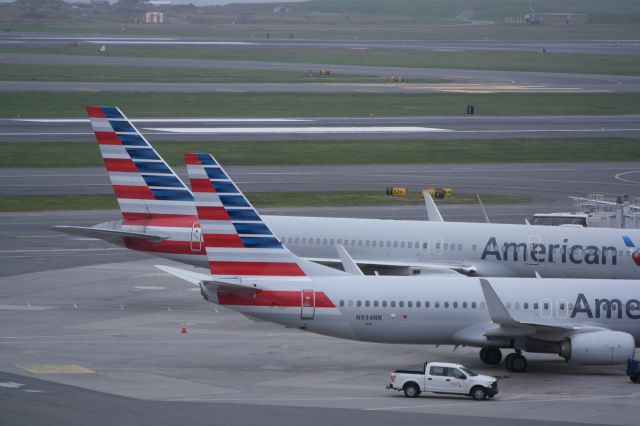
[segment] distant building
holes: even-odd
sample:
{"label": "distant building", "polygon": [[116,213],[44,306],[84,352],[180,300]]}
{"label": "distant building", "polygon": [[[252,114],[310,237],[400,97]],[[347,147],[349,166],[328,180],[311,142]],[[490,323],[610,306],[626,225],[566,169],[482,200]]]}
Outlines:
{"label": "distant building", "polygon": [[283,6],[279,6],[275,8],[274,7],[273,12],[275,14],[287,13],[289,12],[289,8]]}
{"label": "distant building", "polygon": [[542,13],[532,12],[525,15],[524,18],[525,22],[529,24],[585,24],[589,22],[589,14],[563,13]]}
{"label": "distant building", "polygon": [[154,6],[171,6],[172,4],[173,3],[169,0],[152,0],[148,1],[148,3]]}
{"label": "distant building", "polygon": [[164,22],[164,14],[161,12],[146,12],[143,17],[143,23],[156,24],[160,24]]}

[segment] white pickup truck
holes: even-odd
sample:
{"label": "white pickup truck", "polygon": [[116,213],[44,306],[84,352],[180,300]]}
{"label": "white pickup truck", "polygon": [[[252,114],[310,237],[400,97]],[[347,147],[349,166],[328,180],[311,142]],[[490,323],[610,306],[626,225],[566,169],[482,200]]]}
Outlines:
{"label": "white pickup truck", "polygon": [[423,371],[396,370],[390,375],[388,384],[386,388],[404,392],[405,396],[411,398],[417,397],[423,392],[450,394],[467,395],[476,400],[482,400],[486,398],[493,398],[498,392],[497,379],[489,376],[479,375],[459,364],[432,362],[425,363]]}

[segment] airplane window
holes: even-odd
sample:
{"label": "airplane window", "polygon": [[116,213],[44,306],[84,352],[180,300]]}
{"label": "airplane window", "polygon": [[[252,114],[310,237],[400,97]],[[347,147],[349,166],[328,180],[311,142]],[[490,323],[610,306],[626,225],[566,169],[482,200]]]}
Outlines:
{"label": "airplane window", "polygon": [[[354,246],[356,245],[356,240],[351,240],[351,245]],[[361,241],[359,241],[359,245],[361,245]]]}
{"label": "airplane window", "polygon": [[372,246],[375,247],[377,246],[377,241],[375,240],[372,241]]}
{"label": "airplane window", "polygon": [[462,250],[462,244],[458,244],[458,250]]}
{"label": "airplane window", "polygon": [[412,242],[408,242],[407,245],[408,248],[413,248],[413,244]]}
{"label": "airplane window", "polygon": [[611,306],[611,310],[615,311],[617,308],[617,306],[616,305],[612,303]]}
{"label": "airplane window", "polygon": [[297,244],[298,244],[300,239],[299,238],[295,238],[294,243]]}
{"label": "airplane window", "polygon": [[363,241],[362,240],[358,240],[358,246],[362,246],[363,245]]}
{"label": "airplane window", "polygon": [[[307,242],[307,238],[305,237],[303,238],[302,238],[301,242],[302,244],[306,244]],[[310,240],[311,242],[311,239]]]}
{"label": "airplane window", "polygon": [[518,310],[520,309],[520,304],[521,303],[517,302],[515,304],[515,309]]}
{"label": "airplane window", "polygon": [[327,245],[327,239],[323,239],[323,240],[322,244],[325,245]]}
{"label": "airplane window", "polygon": [[404,301],[399,301],[398,305],[400,306],[398,307],[404,307]]}
{"label": "airplane window", "polygon": [[568,305],[568,309],[571,310],[573,310],[574,306],[572,303],[569,303]]}
{"label": "airplane window", "polygon": [[356,307],[361,307],[362,304],[360,300],[358,300],[356,304],[358,306]]}
{"label": "airplane window", "polygon": [[416,303],[416,308],[420,308],[421,307],[421,303],[422,302],[418,301]]}
{"label": "airplane window", "polygon": [[400,243],[400,247],[403,248],[405,248],[405,242],[404,241]]}
{"label": "airplane window", "polygon": [[387,301],[382,301],[382,307],[386,308],[387,306]]}
{"label": "airplane window", "polygon": [[[420,247],[419,242],[415,242],[414,245],[415,248],[419,248]],[[426,246],[425,247],[426,249]]]}
{"label": "airplane window", "polygon": [[351,307],[353,306],[353,300],[349,300],[348,302],[348,306]]}
{"label": "airplane window", "polygon": [[369,247],[370,245],[370,240],[366,240],[366,247]]}
{"label": "airplane window", "polygon": [[386,244],[387,247],[391,247],[391,241],[387,241]]}
{"label": "airplane window", "polygon": [[549,305],[548,303],[544,303],[543,307],[544,307],[545,310],[548,310],[549,309]]}
{"label": "airplane window", "polygon": [[426,243],[423,243],[423,249],[427,249],[428,247],[428,243],[424,242]]}
{"label": "airplane window", "polygon": [[472,302],[471,307],[472,309],[476,309],[476,302]]}
{"label": "airplane window", "polygon": [[[448,243],[444,243],[443,248],[444,250],[448,249]],[[439,248],[439,244],[440,243],[436,244],[436,248]]]}
{"label": "airplane window", "polygon": [[563,303],[562,302],[559,306],[560,310],[564,310],[565,308],[565,304]]}
{"label": "airplane window", "polygon": [[380,306],[379,305],[378,301],[377,300],[373,302],[373,306],[376,307]]}
{"label": "airplane window", "polygon": [[440,249],[441,244],[439,243],[440,242],[436,243],[435,247],[436,249]]}
{"label": "airplane window", "polygon": [[396,305],[395,301],[391,301],[390,304],[391,307],[395,307]]}
{"label": "airplane window", "polygon": [[408,301],[407,303],[407,307],[410,308],[412,308],[413,303],[411,302],[413,301]]}
{"label": "airplane window", "polygon": [[429,301],[425,301],[425,305],[424,303],[425,308],[429,308],[430,307],[430,303]]}
{"label": "airplane window", "polygon": [[444,301],[444,306],[445,308],[449,308],[449,303],[447,300],[445,303]]}
{"label": "airplane window", "polygon": [[511,309],[511,303],[509,302],[506,303],[506,308],[509,309]]}
{"label": "airplane window", "polygon": [[396,248],[398,247],[398,242],[396,241],[393,242],[393,247]]}
{"label": "airplane window", "polygon": [[625,252],[622,250],[619,251],[619,256],[622,257],[624,256]]}
{"label": "airplane window", "polygon": [[483,309],[485,309],[486,305],[486,304],[485,302],[481,302],[480,304],[480,308]]}
{"label": "airplane window", "polygon": [[464,302],[463,302],[462,306],[465,310],[468,306],[468,305],[466,301]]}
{"label": "airplane window", "polygon": [[315,243],[319,245],[321,242],[322,241],[318,238],[316,238]]}
{"label": "airplane window", "polygon": [[534,303],[534,310],[538,310],[539,309],[539,305],[538,303]]}
{"label": "airplane window", "polygon": [[344,305],[344,300],[340,300],[339,306],[340,305],[342,308]]}
{"label": "airplane window", "polygon": [[337,244],[341,245],[342,243],[342,239],[337,239]]}
{"label": "airplane window", "polygon": [[365,301],[365,305],[366,307],[370,307],[370,301],[366,300],[368,301]]}
{"label": "airplane window", "polygon": [[453,308],[458,308],[458,302],[453,302]]}
{"label": "airplane window", "polygon": [[472,245],[472,250],[475,251],[477,250],[477,245],[475,244]]}
{"label": "airplane window", "polygon": [[333,247],[334,243],[334,239],[330,239],[330,245],[332,245]]}
{"label": "airplane window", "polygon": [[439,302],[434,302],[434,306],[435,308],[439,308]]}
{"label": "airplane window", "polygon": [[525,310],[528,309],[529,305],[526,301],[523,305],[523,306]]}

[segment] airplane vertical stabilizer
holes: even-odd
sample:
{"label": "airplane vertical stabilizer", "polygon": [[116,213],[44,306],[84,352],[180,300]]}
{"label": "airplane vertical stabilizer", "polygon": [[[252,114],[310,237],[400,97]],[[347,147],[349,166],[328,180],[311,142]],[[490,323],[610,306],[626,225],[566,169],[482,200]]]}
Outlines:
{"label": "airplane vertical stabilizer", "polygon": [[192,193],[177,175],[118,108],[113,106],[88,106],[86,108],[107,170],[125,222],[138,220],[169,218],[174,221],[182,217],[186,218],[195,216],[195,207]]}
{"label": "airplane vertical stabilizer", "polygon": [[265,223],[258,213],[217,162],[211,154],[195,153],[185,153],[185,159],[195,200],[196,207],[210,268],[212,275],[243,276],[277,276],[300,277],[311,275],[342,275],[344,272],[307,261],[292,254],[278,239]]}

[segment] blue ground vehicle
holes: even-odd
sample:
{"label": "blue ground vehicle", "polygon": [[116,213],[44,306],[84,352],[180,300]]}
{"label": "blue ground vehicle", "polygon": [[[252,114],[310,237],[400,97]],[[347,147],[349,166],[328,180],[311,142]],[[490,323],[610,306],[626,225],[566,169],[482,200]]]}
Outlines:
{"label": "blue ground vehicle", "polygon": [[626,373],[630,378],[632,382],[640,384],[640,361],[632,359],[628,359],[627,364],[627,368]]}

